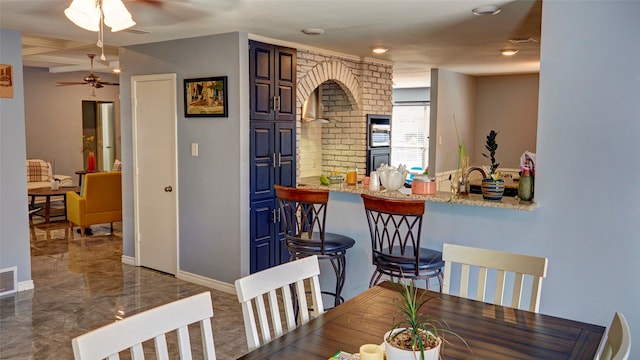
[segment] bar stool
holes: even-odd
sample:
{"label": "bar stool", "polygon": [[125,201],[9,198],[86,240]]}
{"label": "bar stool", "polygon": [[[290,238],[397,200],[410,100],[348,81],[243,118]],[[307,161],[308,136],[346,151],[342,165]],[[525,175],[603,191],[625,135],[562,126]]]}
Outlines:
{"label": "bar stool", "polygon": [[444,266],[442,258],[442,252],[420,247],[422,223],[425,209],[425,202],[421,200],[402,200],[378,197],[362,194],[364,205],[369,227],[372,246],[372,262],[376,269],[371,278],[369,286],[374,287],[384,274],[392,278],[402,278],[414,280],[425,280],[427,290],[429,287],[429,279],[435,277],[439,280],[440,290],[442,292],[442,273]]}
{"label": "bar stool", "polygon": [[354,246],[356,240],[347,236],[333,233],[325,232],[326,215],[329,191],[325,190],[319,190],[303,189],[274,185],[279,204],[282,222],[284,226],[284,237],[286,246],[290,254],[290,261],[309,256],[317,255],[320,260],[330,260],[336,276],[335,292],[322,291],[323,294],[333,296],[335,307],[345,301],[341,295],[345,280],[346,260],[346,250]]}

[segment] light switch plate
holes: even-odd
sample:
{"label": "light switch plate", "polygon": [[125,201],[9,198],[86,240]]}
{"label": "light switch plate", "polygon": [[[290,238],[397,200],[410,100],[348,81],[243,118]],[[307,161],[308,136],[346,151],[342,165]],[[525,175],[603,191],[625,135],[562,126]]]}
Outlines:
{"label": "light switch plate", "polygon": [[198,143],[192,143],[191,146],[191,153],[193,157],[197,157],[198,155]]}

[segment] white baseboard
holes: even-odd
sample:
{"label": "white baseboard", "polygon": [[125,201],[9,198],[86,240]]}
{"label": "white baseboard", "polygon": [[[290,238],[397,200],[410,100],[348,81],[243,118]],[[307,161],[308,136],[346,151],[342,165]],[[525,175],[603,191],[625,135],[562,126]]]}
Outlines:
{"label": "white baseboard", "polygon": [[199,275],[183,271],[179,271],[176,275],[177,278],[183,280],[191,282],[200,285],[208,287],[231,294],[236,295],[236,291],[234,285]]}
{"label": "white baseboard", "polygon": [[18,282],[17,290],[18,292],[23,291],[30,290],[34,289],[34,284],[33,280],[26,280],[28,281],[24,281]]}
{"label": "white baseboard", "polygon": [[132,265],[132,266],[136,266],[135,261],[135,257],[128,256],[124,255],[122,255],[121,260],[123,264]]}
{"label": "white baseboard", "polygon": [[[176,278],[221,291],[231,294],[236,295],[235,285],[227,283],[213,279],[208,278],[200,275],[178,270]],[[136,266],[136,257],[127,256],[123,255],[121,258],[123,264]]]}

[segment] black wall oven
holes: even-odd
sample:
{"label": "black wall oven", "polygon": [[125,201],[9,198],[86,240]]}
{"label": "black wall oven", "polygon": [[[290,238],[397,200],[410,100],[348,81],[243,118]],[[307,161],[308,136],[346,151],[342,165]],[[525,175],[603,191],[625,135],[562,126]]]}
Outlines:
{"label": "black wall oven", "polygon": [[381,164],[390,164],[391,129],[391,116],[387,115],[383,115],[367,114],[367,164],[366,175],[369,175],[371,171],[376,170]]}
{"label": "black wall oven", "polygon": [[374,124],[369,124],[369,147],[389,147],[391,143],[391,128],[389,124]]}

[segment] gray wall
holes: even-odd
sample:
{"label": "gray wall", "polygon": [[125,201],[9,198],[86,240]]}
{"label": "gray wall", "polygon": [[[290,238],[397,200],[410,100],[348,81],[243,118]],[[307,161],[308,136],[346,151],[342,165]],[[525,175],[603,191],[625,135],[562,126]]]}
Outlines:
{"label": "gray wall", "polygon": [[26,195],[27,191],[25,161],[26,157],[25,142],[24,111],[24,97],[21,40],[21,33],[12,30],[0,29],[0,63],[13,66],[13,98],[0,98],[0,268],[18,266],[18,282],[30,282],[31,278],[30,253],[28,226],[28,214],[26,210]]}
{"label": "gray wall", "polygon": [[526,151],[536,152],[538,113],[538,97],[539,87],[538,74],[525,74],[521,75],[495,76],[482,76],[476,77],[476,103],[474,137],[474,148],[467,148],[470,156],[470,165],[488,165],[490,162],[480,154],[487,152],[484,147],[486,136],[492,129],[499,133],[497,140],[499,147],[496,153],[496,160],[500,163],[500,167],[518,168],[520,156]]}
{"label": "gray wall", "polygon": [[432,69],[431,76],[431,105],[429,169],[430,174],[456,169],[458,165],[458,137],[467,150],[473,149],[474,143],[476,96],[476,82],[474,77],[442,69]]}
{"label": "gray wall", "polygon": [[[56,87],[56,83],[60,81],[80,81],[90,72],[86,71],[52,74],[43,68],[24,67],[25,108],[25,119],[27,158],[37,158],[51,162],[55,161],[55,169],[57,174],[72,176],[73,181],[77,186],[78,178],[73,172],[84,169],[84,164],[82,148],[82,100],[113,102],[115,110],[117,149],[116,155],[119,156],[119,90],[119,86],[106,86],[95,90],[95,97],[91,96],[91,87],[87,85],[80,85]],[[118,82],[118,76],[114,74],[99,74],[103,81]]]}
{"label": "gray wall", "polygon": [[459,137],[464,144],[469,158],[469,165],[488,165],[490,161],[481,155],[486,152],[484,147],[486,136],[493,129],[499,133],[497,140],[499,147],[495,157],[501,167],[518,168],[520,157],[525,150],[536,152],[539,83],[537,74],[508,75],[500,76],[471,76],[441,69],[432,69],[432,78],[430,169],[434,166],[437,172],[452,170],[457,168],[457,154],[458,144],[453,119],[455,115]]}
{"label": "gray wall", "polygon": [[[123,170],[123,253],[128,256],[135,256],[134,247],[132,152],[131,97],[130,79],[132,75],[177,73],[178,144],[179,244],[179,271],[186,272],[229,283],[248,272],[249,240],[249,121],[248,38],[246,33],[230,33],[219,35],[126,47],[120,50],[120,64],[122,68],[120,92],[121,102]],[[184,118],[183,79],[227,75],[229,114],[228,118]],[[191,157],[191,142],[199,142],[199,157]]]}
{"label": "gray wall", "polygon": [[[543,281],[540,312],[547,314],[608,326],[615,311],[622,311],[629,322],[633,334],[640,333],[640,272],[637,264],[640,257],[640,187],[633,182],[640,177],[638,164],[640,123],[640,47],[634,46],[640,27],[637,16],[640,11],[640,2],[607,1],[587,2],[545,1],[543,5],[537,147],[536,210],[530,212],[428,202],[424,228],[427,246],[439,250],[445,242],[548,257],[548,277]],[[367,238],[361,200],[354,194],[331,194],[328,223],[332,231],[355,237],[360,241]],[[364,276],[350,266],[363,263],[356,253],[348,256],[347,276]],[[629,359],[640,359],[640,351],[635,347]],[[354,285],[347,282],[347,293]]]}

